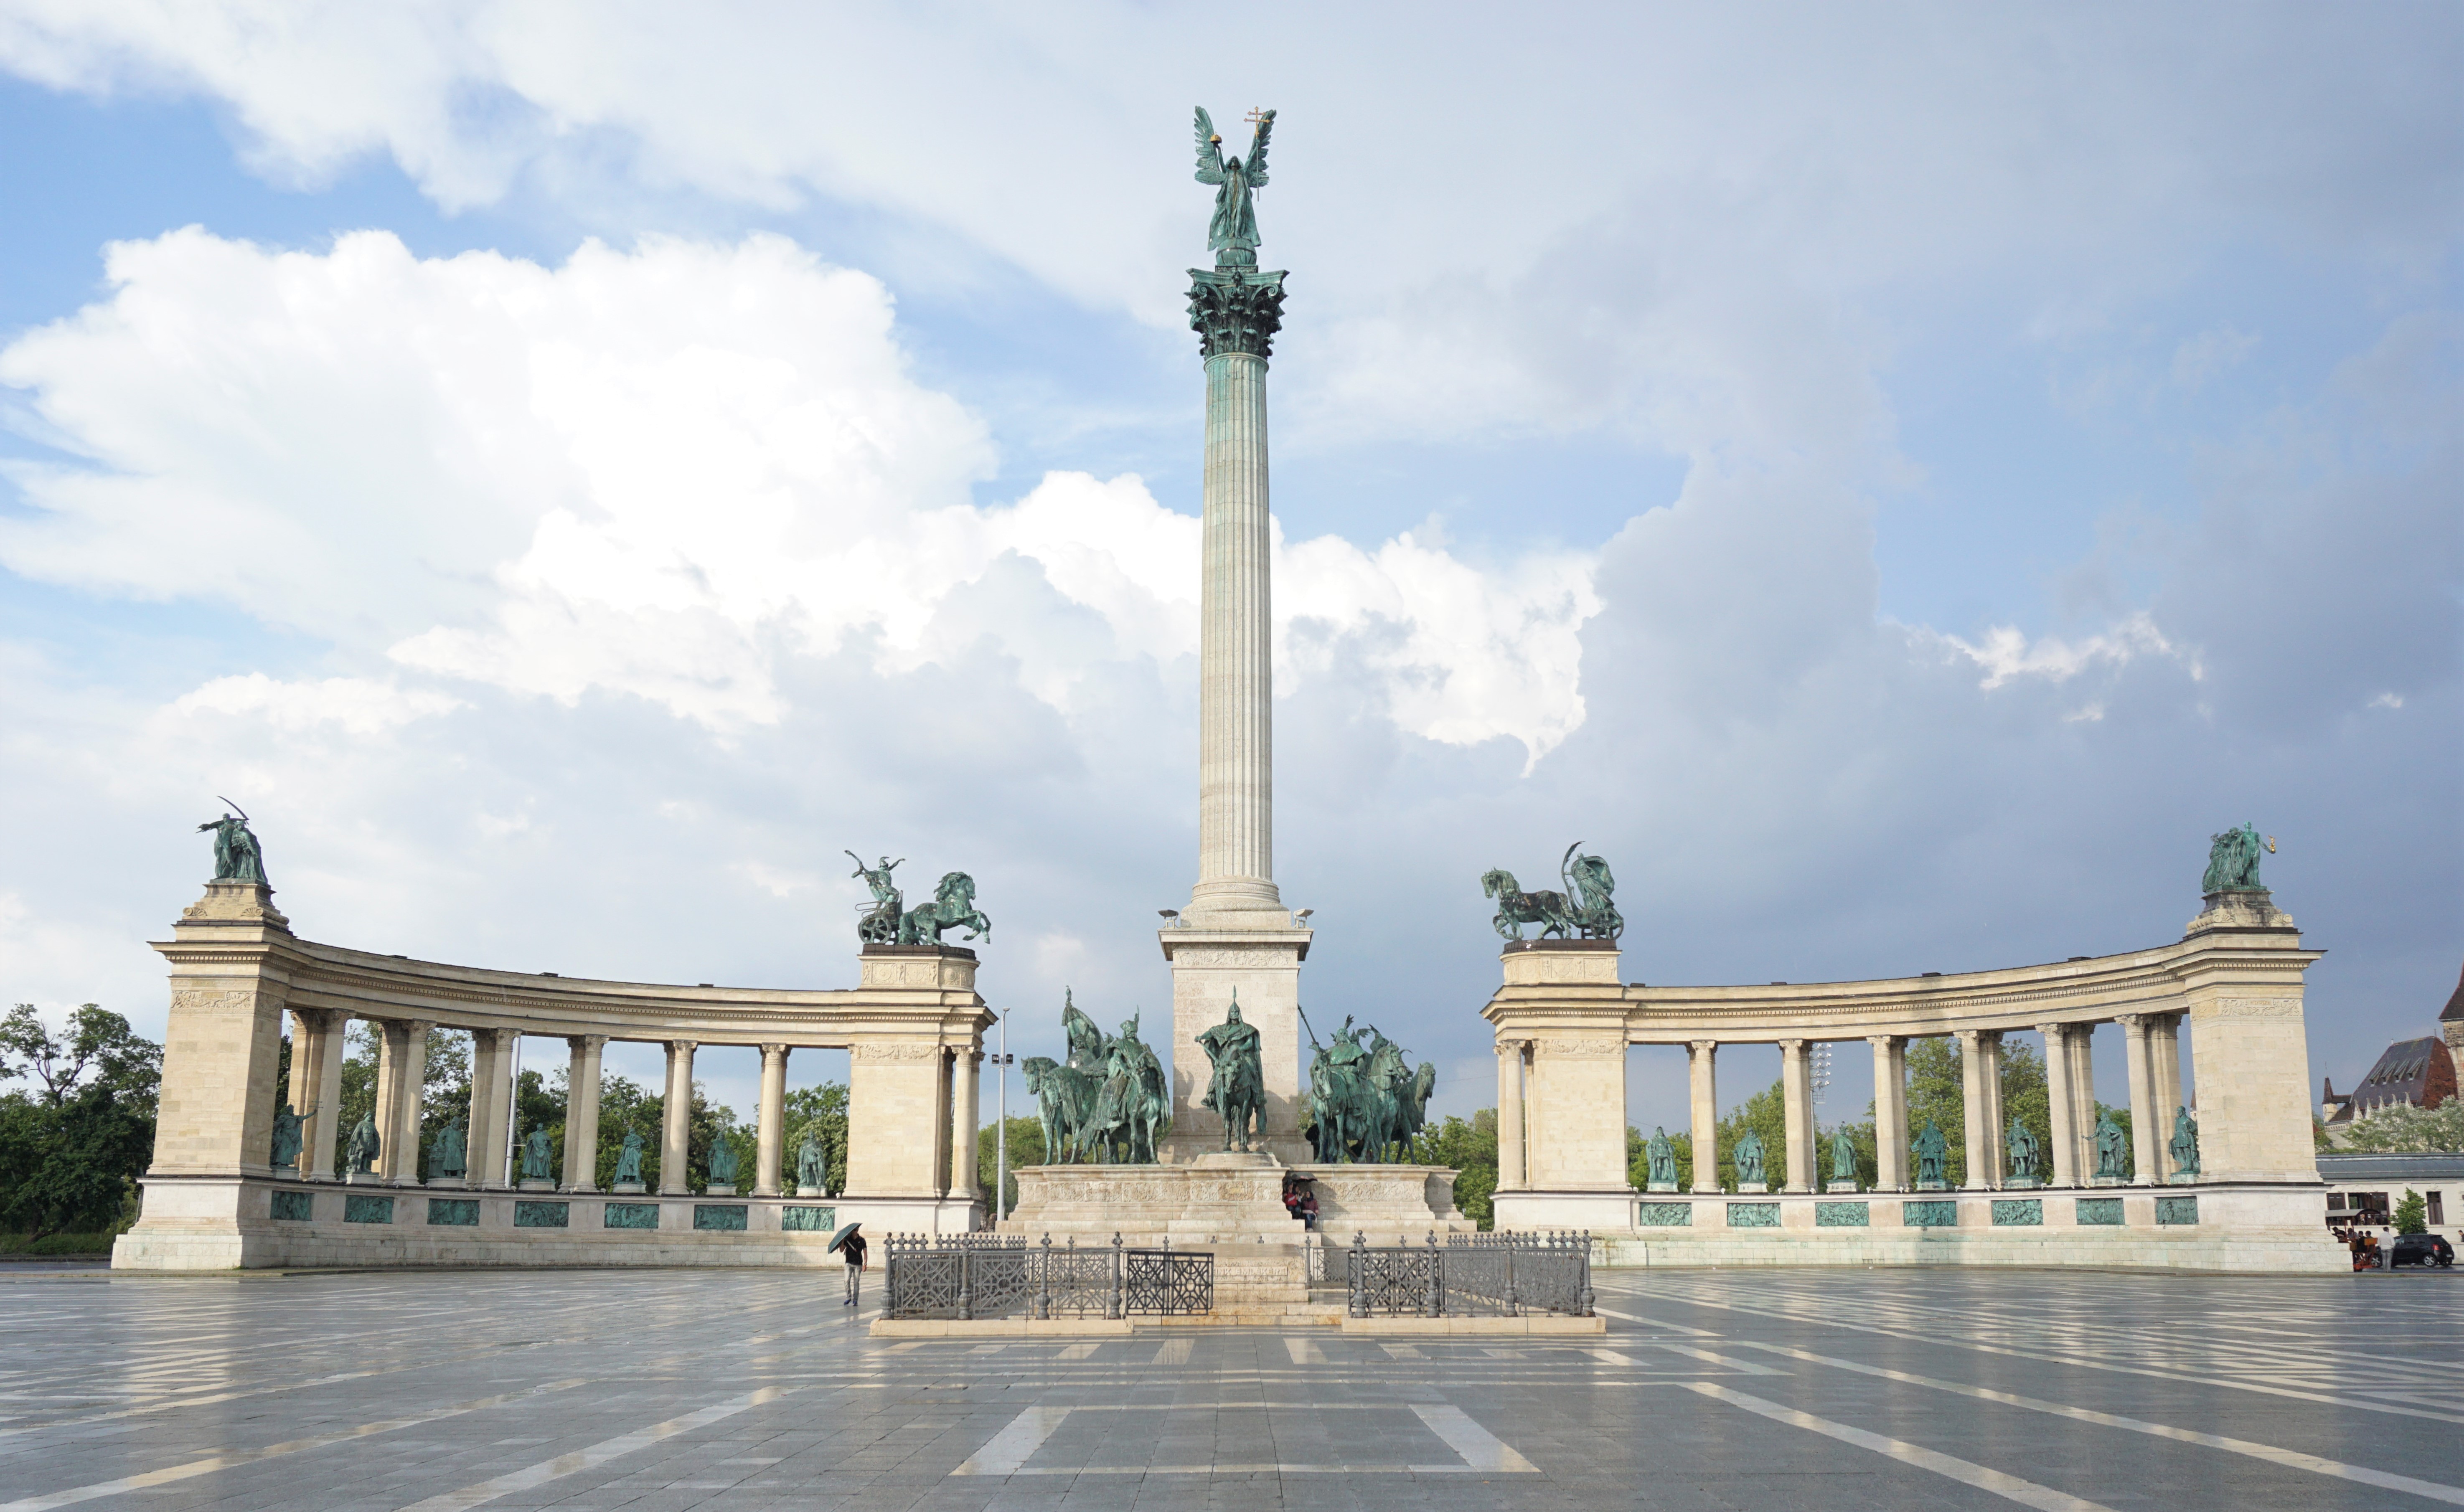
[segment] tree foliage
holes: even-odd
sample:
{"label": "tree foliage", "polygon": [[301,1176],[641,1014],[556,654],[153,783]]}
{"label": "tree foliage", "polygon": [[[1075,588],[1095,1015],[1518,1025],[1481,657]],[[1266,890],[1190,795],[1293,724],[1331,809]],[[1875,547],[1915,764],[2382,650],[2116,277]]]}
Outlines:
{"label": "tree foliage", "polygon": [[2398,1235],[2423,1234],[2429,1230],[2426,1199],[2419,1192],[2408,1188],[2394,1208],[2391,1217],[2392,1225]]}
{"label": "tree foliage", "polygon": [[1485,1230],[1493,1227],[1493,1195],[1498,1180],[1498,1126],[1495,1108],[1478,1110],[1468,1121],[1455,1114],[1423,1129],[1413,1140],[1409,1160],[1413,1163],[1451,1167],[1459,1172],[1455,1186],[1456,1208]]}
{"label": "tree foliage", "polygon": [[53,1034],[29,1004],[17,1004],[0,1024],[0,1079],[27,1081],[31,1088],[0,1095],[0,1228],[38,1240],[56,1234],[110,1230],[134,1217],[138,1177],[151,1158],[160,1085],[161,1046],[135,1034],[123,1017],[88,1002],[76,1010],[59,1035]]}
{"label": "tree foliage", "polygon": [[2434,1110],[2409,1106],[2388,1107],[2356,1122],[2339,1137],[2338,1148],[2350,1151],[2400,1153],[2464,1152],[2464,1098],[2448,1098]]}

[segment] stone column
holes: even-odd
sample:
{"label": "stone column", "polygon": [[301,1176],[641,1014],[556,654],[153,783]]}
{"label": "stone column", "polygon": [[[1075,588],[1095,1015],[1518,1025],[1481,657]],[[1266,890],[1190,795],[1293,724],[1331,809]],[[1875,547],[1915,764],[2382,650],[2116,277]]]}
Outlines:
{"label": "stone column", "polygon": [[1985,1181],[1990,1188],[2000,1189],[2007,1179],[2006,1118],[2001,1084],[2003,1037],[2000,1031],[1986,1031],[1978,1036],[1982,1096],[1985,1107],[1984,1145],[1986,1155]]}
{"label": "stone column", "polygon": [[780,1195],[781,1181],[785,1080],[790,1047],[784,1043],[762,1043],[759,1047],[762,1058],[758,1122],[757,1163],[753,1194],[759,1196]]}
{"label": "stone column", "polygon": [[2097,1120],[2097,1104],[2092,1055],[2095,1022],[2071,1023],[2067,1037],[2071,1058],[2074,1146],[2073,1168],[2079,1184],[2084,1185],[2095,1169],[2094,1132]]}
{"label": "stone column", "polygon": [[2057,1187],[2079,1186],[2075,1128],[2068,1025],[2049,1022],[2035,1027],[2044,1040],[2050,1122],[2050,1185]]}
{"label": "stone column", "polygon": [[693,1056],[698,1042],[679,1040],[667,1042],[667,1073],[664,1095],[662,1154],[659,1191],[661,1194],[684,1194],[690,1192],[690,1142]]}
{"label": "stone column", "polygon": [[977,1147],[982,1053],[971,1050],[953,1050],[953,1060],[956,1078],[951,1106],[949,1195],[956,1200],[974,1199],[979,1191]]}
{"label": "stone column", "polygon": [[334,1180],[340,1136],[346,1131],[340,1128],[342,1070],[347,1046],[348,1014],[339,1010],[324,1011],[325,1030],[319,1040],[318,1052],[320,1064],[317,1084],[318,1104],[308,1144],[309,1163],[304,1174],[319,1180]]}
{"label": "stone column", "polygon": [[1524,1041],[1505,1039],[1495,1043],[1499,1076],[1498,1106],[1500,1158],[1499,1190],[1520,1190],[1528,1184],[1528,1171],[1525,1137],[1526,1116],[1524,1102]]}
{"label": "stone column", "polygon": [[473,1030],[473,1065],[471,1097],[466,1136],[466,1180],[473,1187],[498,1190],[507,1187],[505,1151],[507,1106],[514,1030],[483,1028]]}
{"label": "stone column", "polygon": [[372,1173],[381,1182],[396,1181],[401,1168],[397,1135],[399,1124],[402,1068],[407,1047],[407,1025],[393,1020],[375,1020],[379,1051],[372,1115],[379,1141],[378,1156]]}
{"label": "stone column", "polygon": [[2133,1014],[2117,1016],[2125,1032],[2126,1069],[2132,1123],[2133,1184],[2151,1184],[2159,1179],[2156,1150],[2162,1142],[2156,1137],[2152,1072],[2149,1063],[2147,1016]]}
{"label": "stone column", "polygon": [[1689,1104],[1692,1154],[1692,1192],[1701,1194],[1718,1191],[1716,1064],[1717,1041],[1706,1040],[1689,1041]]}
{"label": "stone column", "polygon": [[[323,1012],[294,1007],[291,1011],[293,1032],[287,1080],[280,1095],[280,1102],[304,1118],[313,1115],[318,1096],[318,1080],[321,1065],[320,1042],[323,1032]],[[302,1169],[308,1165],[307,1146],[314,1128],[303,1127]]]}
{"label": "stone column", "polygon": [[1806,1040],[1784,1040],[1779,1041],[1783,1059],[1783,1090],[1785,1148],[1785,1192],[1799,1193],[1814,1191],[1811,1071]]}
{"label": "stone column", "polygon": [[583,1194],[596,1191],[596,1175],[605,1036],[589,1035],[569,1038],[568,1107],[565,1129],[564,1189]]}
{"label": "stone column", "polygon": [[420,1020],[401,1025],[403,1043],[400,1071],[396,1086],[396,1124],[383,1135],[388,1147],[401,1152],[387,1178],[397,1185],[419,1185],[421,1161],[420,1140],[428,1039],[432,1024]]}
{"label": "stone column", "polygon": [[1908,1138],[1905,1084],[1905,1038],[1886,1035],[1867,1037],[1873,1052],[1877,1139],[1877,1190],[1885,1192],[1909,1191]]}
{"label": "stone column", "polygon": [[1986,1172],[1983,1081],[1978,1030],[1954,1031],[1959,1047],[1963,1096],[1965,1179],[1961,1185],[1965,1190],[1982,1190],[1986,1184]]}
{"label": "stone column", "polygon": [[2155,1141],[2158,1181],[2167,1180],[2175,1172],[2169,1148],[2173,1118],[2185,1106],[2179,1062],[2179,1035],[2182,1019],[2177,1013],[2149,1016],[2150,1062],[2155,1102],[2160,1125]]}

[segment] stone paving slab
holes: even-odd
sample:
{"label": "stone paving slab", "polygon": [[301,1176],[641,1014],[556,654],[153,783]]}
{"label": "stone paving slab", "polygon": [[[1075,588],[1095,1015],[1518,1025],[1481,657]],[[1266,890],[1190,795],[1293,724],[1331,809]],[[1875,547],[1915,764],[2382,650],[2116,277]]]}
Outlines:
{"label": "stone paving slab", "polygon": [[2442,1274],[2243,1280],[2060,1273],[1600,1271],[1595,1274],[1606,1332],[1585,1336],[1358,1335],[1323,1327],[1138,1330],[1123,1337],[876,1338],[871,1310],[843,1307],[837,1275],[661,1272],[439,1273],[58,1283],[0,1279],[0,1512],[76,1506],[188,1509],[830,1509],[1561,1507],[2229,1509],[2464,1504],[2461,1278]]}

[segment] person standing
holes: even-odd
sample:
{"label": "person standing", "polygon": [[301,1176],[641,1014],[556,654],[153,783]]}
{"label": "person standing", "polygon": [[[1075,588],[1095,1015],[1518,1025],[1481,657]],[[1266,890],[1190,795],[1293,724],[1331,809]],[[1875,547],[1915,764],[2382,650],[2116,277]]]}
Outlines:
{"label": "person standing", "polygon": [[849,1236],[840,1248],[846,1264],[847,1285],[846,1306],[859,1306],[862,1276],[866,1267],[868,1245],[860,1233]]}

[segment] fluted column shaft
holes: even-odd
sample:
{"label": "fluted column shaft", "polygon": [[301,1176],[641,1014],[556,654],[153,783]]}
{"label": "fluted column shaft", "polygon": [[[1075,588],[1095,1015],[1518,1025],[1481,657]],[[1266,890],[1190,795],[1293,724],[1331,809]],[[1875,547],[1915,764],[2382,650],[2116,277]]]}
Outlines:
{"label": "fluted column shaft", "polygon": [[971,1198],[979,1194],[978,1140],[981,1052],[957,1051],[953,1056],[956,1083],[953,1089],[949,1180],[949,1196],[956,1201]]}
{"label": "fluted column shaft", "polygon": [[2159,1122],[2155,1142],[2158,1180],[2168,1180],[2175,1172],[2169,1143],[2174,1115],[2185,1107],[2179,1061],[2179,1036],[2182,1019],[2180,1015],[2159,1015],[2149,1019],[2149,1046],[2156,1112]]}
{"label": "fluted column shaft", "polygon": [[1500,1158],[1498,1184],[1499,1190],[1519,1190],[1527,1184],[1523,1061],[1524,1047],[1520,1041],[1505,1041],[1496,1044],[1499,1080],[1498,1125]]}
{"label": "fluted column shaft", "polygon": [[764,1196],[780,1194],[783,1151],[783,1107],[786,1073],[790,1047],[783,1043],[764,1043],[759,1046],[762,1060],[758,1115],[757,1164],[753,1194]]}
{"label": "fluted column shaft", "polygon": [[1954,1031],[1959,1049],[1963,1097],[1965,1179],[1961,1184],[1965,1189],[1977,1190],[1987,1186],[1988,1164],[1986,1157],[1986,1109],[1983,1086],[1983,1070],[1978,1030]]}
{"label": "fluted column shaft", "polygon": [[682,1194],[690,1192],[689,1159],[693,1055],[697,1046],[695,1041],[677,1041],[667,1043],[667,1076],[663,1106],[663,1129],[660,1190],[661,1194]]}
{"label": "fluted column shaft", "polygon": [[1715,1041],[1689,1041],[1689,1103],[1692,1153],[1692,1192],[1702,1194],[1719,1190],[1717,1133],[1716,1055],[1718,1046]]}
{"label": "fluted column shaft", "polygon": [[335,1167],[339,1140],[345,1131],[340,1128],[342,1072],[347,1045],[348,1014],[339,1010],[324,1011],[325,1029],[318,1042],[318,1055],[321,1064],[318,1077],[316,1119],[310,1132],[312,1150],[306,1174],[313,1179],[331,1179],[337,1174]]}
{"label": "fluted column shaft", "polygon": [[1808,1041],[1789,1040],[1780,1041],[1783,1058],[1783,1098],[1785,1150],[1784,1167],[1785,1176],[1784,1191],[1800,1193],[1814,1190],[1813,1106]]}
{"label": "fluted column shaft", "polygon": [[402,1047],[399,1071],[394,1085],[393,1124],[382,1133],[388,1147],[399,1151],[386,1176],[396,1184],[417,1185],[420,1178],[420,1134],[424,1097],[425,1066],[430,1024],[423,1021],[402,1024]]}
{"label": "fluted column shaft", "polygon": [[2132,1118],[2133,1183],[2149,1184],[2161,1179],[2157,1169],[2157,1150],[2163,1142],[2157,1137],[2153,1082],[2148,1044],[2148,1017],[2125,1014],[2117,1019],[2124,1028],[2129,1102]]}
{"label": "fluted column shaft", "polygon": [[1206,360],[1207,395],[1203,493],[1200,672],[1199,866],[1192,910],[1278,909],[1281,899],[1272,879],[1271,677],[1271,557],[1265,358],[1247,352],[1221,352]]}
{"label": "fluted column shaft", "polygon": [[2096,1169],[2094,1135],[2097,1123],[2097,1105],[2092,1056],[2094,1022],[2070,1024],[2067,1036],[2071,1068],[2073,1151],[2073,1168],[2079,1184],[2083,1184]]}
{"label": "fluted column shaft", "polygon": [[1982,1185],[2001,1189],[2007,1178],[2006,1118],[2001,1082],[2003,1037],[2000,1031],[1985,1031],[1979,1035],[1978,1045],[1981,1097],[1985,1111],[1984,1142],[1985,1163]]}
{"label": "fluted column shaft", "polygon": [[603,1056],[605,1037],[593,1035],[569,1038],[568,1104],[565,1130],[564,1186],[568,1191],[595,1192]]}
{"label": "fluted column shaft", "polygon": [[1905,1038],[1894,1036],[1869,1037],[1874,1065],[1877,1150],[1876,1190],[1887,1192],[1910,1190],[1905,1077]]}
{"label": "fluted column shaft", "polygon": [[2080,1184],[2077,1157],[2077,1133],[2075,1124],[2075,1097],[2072,1085],[2071,1029],[2066,1024],[2051,1023],[2037,1026],[2044,1039],[2050,1127],[2051,1185],[2067,1188]]}

